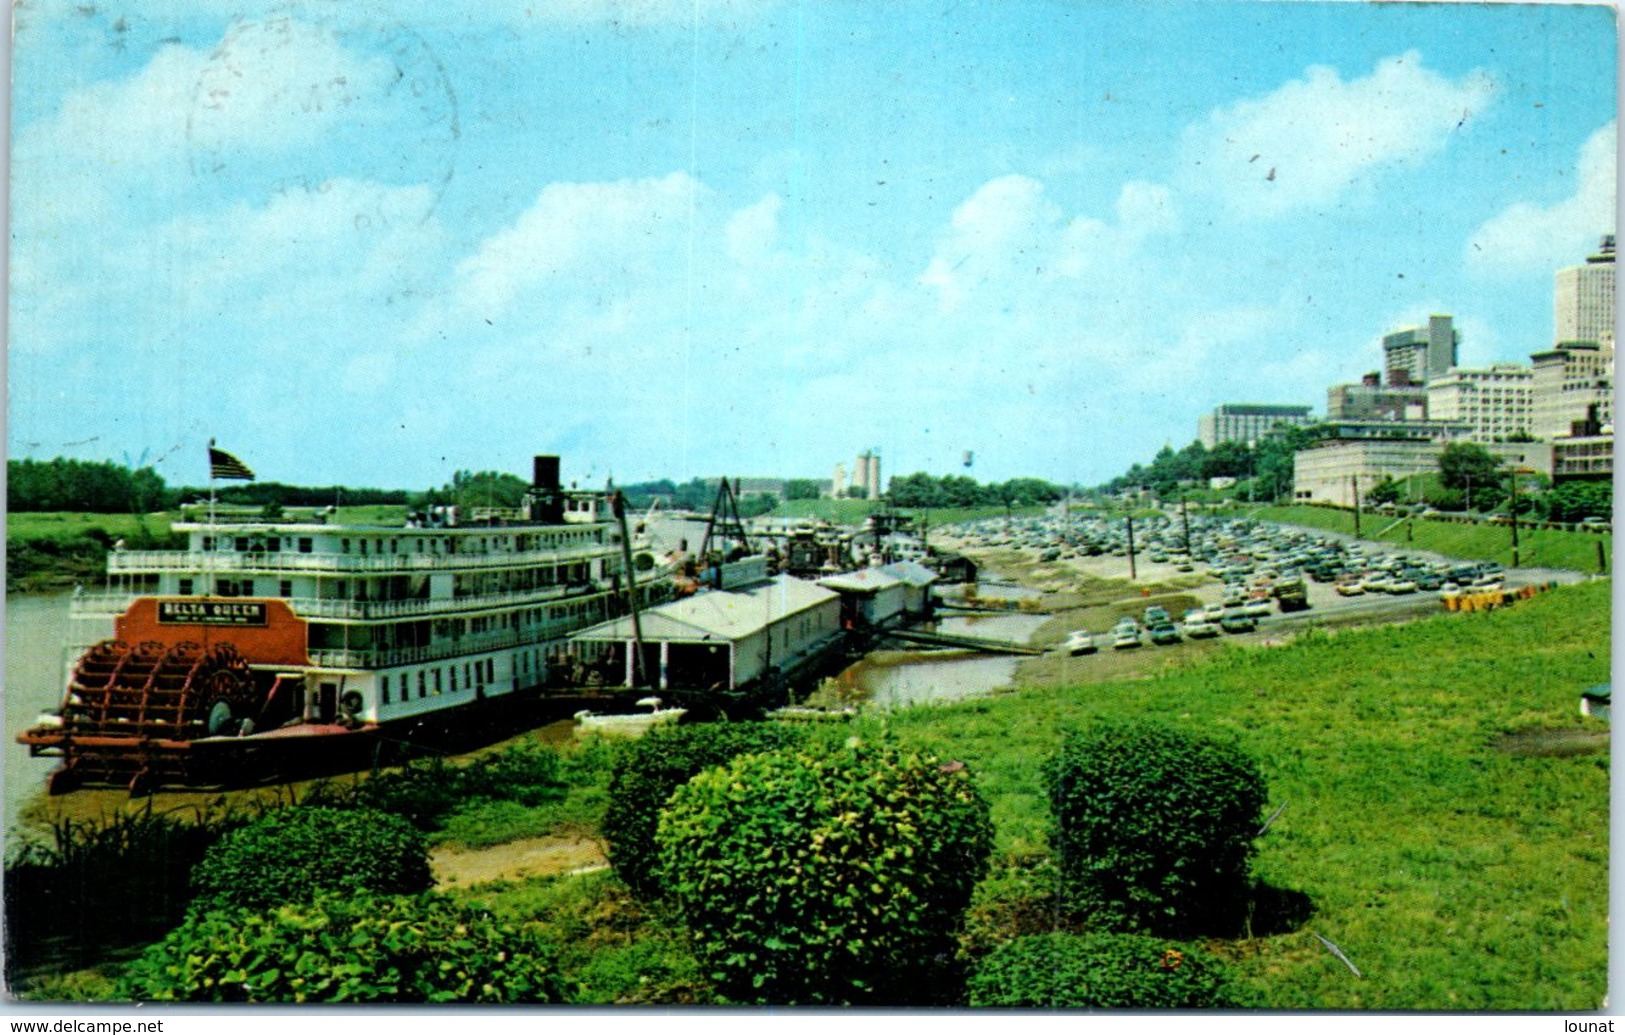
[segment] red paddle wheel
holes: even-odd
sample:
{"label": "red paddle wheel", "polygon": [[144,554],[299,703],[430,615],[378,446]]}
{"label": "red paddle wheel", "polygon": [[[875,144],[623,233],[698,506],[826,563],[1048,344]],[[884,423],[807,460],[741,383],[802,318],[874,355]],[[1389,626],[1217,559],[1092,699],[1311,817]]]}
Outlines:
{"label": "red paddle wheel", "polygon": [[124,783],[137,794],[155,780],[192,777],[192,743],[206,738],[232,736],[251,731],[264,702],[248,664],[233,644],[221,641],[206,648],[190,640],[168,645],[149,640],[132,646],[121,640],[105,640],[90,648],[76,663],[59,721],[36,726],[20,738],[38,753],[59,753],[63,765],[51,778],[51,791],[56,794],[83,782]]}

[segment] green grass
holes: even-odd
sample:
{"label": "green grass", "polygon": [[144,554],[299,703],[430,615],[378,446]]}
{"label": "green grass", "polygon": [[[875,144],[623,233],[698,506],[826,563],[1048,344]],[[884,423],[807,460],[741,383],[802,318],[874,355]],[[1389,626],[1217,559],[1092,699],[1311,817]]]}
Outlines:
{"label": "green grass", "polygon": [[115,540],[121,538],[132,539],[142,534],[143,529],[153,537],[162,538],[170,534],[171,515],[161,512],[140,516],[129,514],[103,514],[79,512],[7,512],[6,517],[7,538],[68,540],[82,536],[92,528],[100,528]]}
{"label": "green grass", "polygon": [[[1400,547],[1437,552],[1453,557],[1496,561],[1508,565],[1513,564],[1510,525],[1472,524],[1423,519],[1402,519],[1389,515],[1366,513],[1361,515],[1361,532],[1364,539]],[[1537,529],[1519,525],[1519,561],[1520,565],[1562,568],[1592,573],[1599,571],[1598,542],[1611,555],[1611,535],[1604,533],[1574,532],[1552,529]],[[1240,509],[1233,513],[1261,520],[1328,530],[1352,535],[1355,529],[1353,512],[1325,507],[1293,506],[1262,506]]]}
{"label": "green grass", "polygon": [[[1609,584],[1606,580],[1552,592],[1503,611],[1436,617],[1405,626],[1310,635],[1285,648],[1226,651],[1215,660],[1151,680],[1007,695],[950,708],[909,710],[885,720],[892,733],[968,763],[991,801],[1006,873],[1044,858],[1047,809],[1038,771],[1066,725],[1099,716],[1149,716],[1238,740],[1259,759],[1270,782],[1272,805],[1288,806],[1260,843],[1254,872],[1271,886],[1307,894],[1315,911],[1302,930],[1213,946],[1228,955],[1271,1007],[1347,1010],[1586,1010],[1598,1008],[1607,987],[1609,777],[1607,753],[1529,756],[1497,749],[1499,736],[1529,729],[1607,729],[1577,713],[1580,690],[1609,678]],[[1313,937],[1316,932],[1337,944],[1366,975],[1358,980]]]}

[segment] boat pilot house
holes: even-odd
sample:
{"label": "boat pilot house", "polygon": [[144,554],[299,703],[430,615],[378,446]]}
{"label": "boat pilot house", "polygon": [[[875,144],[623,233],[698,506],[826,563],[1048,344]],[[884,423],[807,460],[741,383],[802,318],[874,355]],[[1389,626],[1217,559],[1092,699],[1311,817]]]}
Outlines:
{"label": "boat pilot house", "polygon": [[635,626],[630,615],[593,626],[572,636],[588,669],[603,674],[607,685],[658,687],[662,691],[714,692],[731,697],[755,687],[767,687],[821,661],[841,642],[839,594],[811,582],[783,575],[728,589],[707,591],[646,610],[640,616],[643,668],[635,672]]}

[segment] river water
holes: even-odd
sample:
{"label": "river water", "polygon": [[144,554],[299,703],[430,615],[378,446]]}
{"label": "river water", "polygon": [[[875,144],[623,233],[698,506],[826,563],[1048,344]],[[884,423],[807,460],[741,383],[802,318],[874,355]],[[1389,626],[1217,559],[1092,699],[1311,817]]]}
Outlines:
{"label": "river water", "polygon": [[65,655],[70,622],[68,616],[70,597],[66,594],[7,594],[4,616],[5,634],[3,701],[5,741],[0,747],[4,752],[4,830],[12,831],[27,801],[42,794],[45,778],[57,763],[53,758],[31,758],[27,748],[16,743],[17,734],[33,725],[40,713],[59,707],[65,687]]}
{"label": "river water", "polygon": [[[842,699],[865,700],[870,707],[889,709],[936,703],[947,703],[988,694],[1010,683],[1022,657],[957,650],[925,651],[878,651],[849,667],[838,677]],[[1047,621],[1049,616],[1022,614],[953,616],[939,620],[935,629],[941,633],[1023,644]]]}

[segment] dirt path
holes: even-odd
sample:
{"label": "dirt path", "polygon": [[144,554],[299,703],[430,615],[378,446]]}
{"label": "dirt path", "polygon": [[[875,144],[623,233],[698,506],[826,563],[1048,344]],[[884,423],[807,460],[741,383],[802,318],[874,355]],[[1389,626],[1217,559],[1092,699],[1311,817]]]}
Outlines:
{"label": "dirt path", "polygon": [[608,865],[601,843],[589,835],[550,835],[523,839],[477,850],[438,848],[431,853],[431,868],[438,884],[464,887],[500,880],[518,880],[601,868]]}

